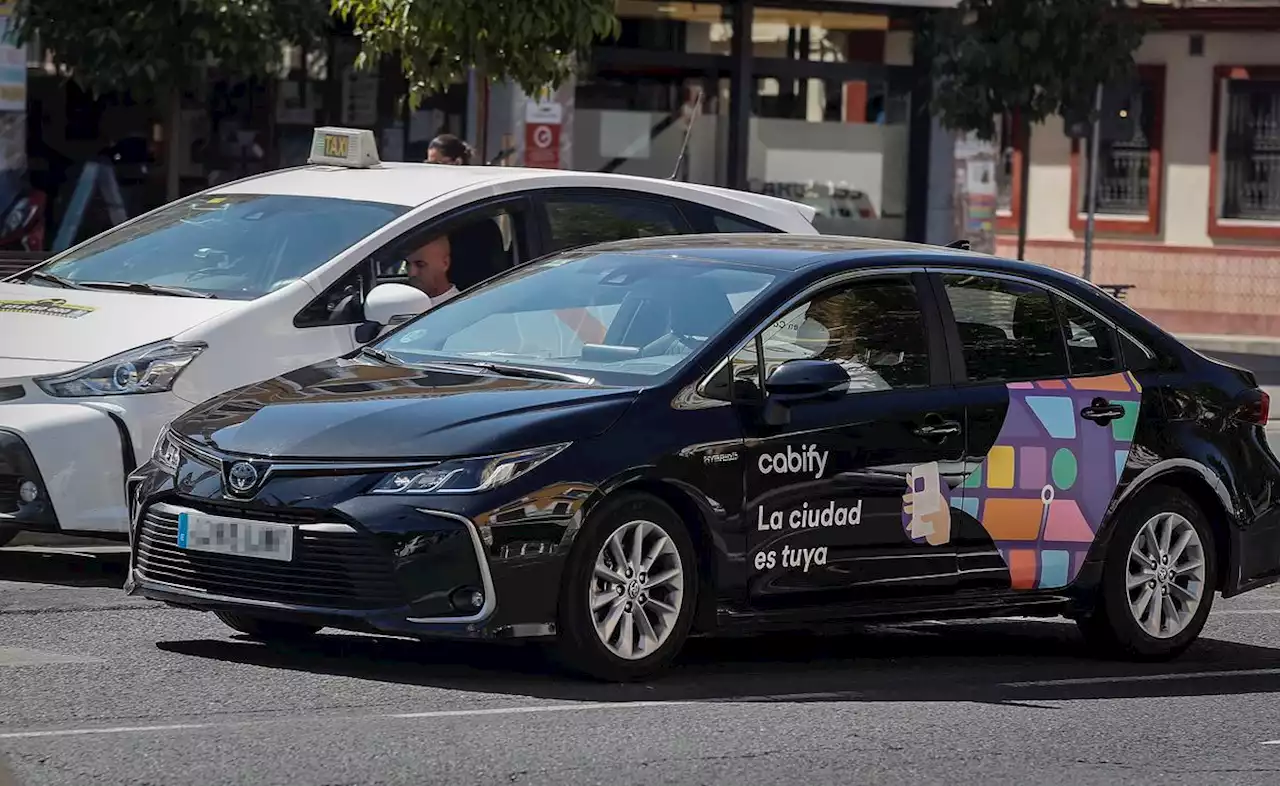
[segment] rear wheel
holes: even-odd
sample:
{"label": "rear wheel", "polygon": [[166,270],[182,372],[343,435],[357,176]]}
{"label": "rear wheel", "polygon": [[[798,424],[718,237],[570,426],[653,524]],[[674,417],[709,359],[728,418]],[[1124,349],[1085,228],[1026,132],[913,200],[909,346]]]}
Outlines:
{"label": "rear wheel", "polygon": [[218,611],[214,614],[226,625],[257,640],[286,642],[306,640],[319,631],[321,627],[257,617],[234,612]]}
{"label": "rear wheel", "polygon": [[691,626],[698,585],[697,556],[686,525],[669,505],[648,494],[628,494],[602,504],[576,544],[565,572],[559,603],[560,629],[556,645],[561,660],[576,671],[607,681],[627,681],[647,677],[666,667],[681,650]]}
{"label": "rear wheel", "polygon": [[1211,608],[1217,580],[1216,554],[1213,535],[1204,515],[1191,498],[1177,489],[1164,487],[1146,492],[1123,510],[1105,559],[1099,598],[1092,612],[1078,623],[1089,642],[1109,654],[1136,659],[1153,660],[1171,658],[1185,650],[1201,632]]}

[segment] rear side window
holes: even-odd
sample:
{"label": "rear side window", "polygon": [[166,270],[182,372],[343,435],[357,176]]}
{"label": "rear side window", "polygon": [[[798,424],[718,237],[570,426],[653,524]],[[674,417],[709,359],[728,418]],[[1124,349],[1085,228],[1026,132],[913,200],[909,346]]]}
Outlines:
{"label": "rear side window", "polygon": [[1071,376],[1084,376],[1106,374],[1122,370],[1115,332],[1108,325],[1092,313],[1082,308],[1073,302],[1060,297],[1054,297],[1065,334]]}
{"label": "rear side window", "polygon": [[949,275],[941,277],[957,324],[968,379],[973,382],[1033,380],[1068,377],[1070,372],[1063,332],[1053,299],[1046,290],[1017,282],[971,275]]}
{"label": "rear side window", "polygon": [[712,222],[715,233],[779,233],[780,230],[739,217],[724,213],[715,212],[712,216]]}
{"label": "rear side window", "polygon": [[549,228],[549,235],[546,253],[597,243],[645,237],[682,234],[686,232],[686,224],[679,210],[675,205],[652,200],[610,196],[606,198],[586,196],[576,197],[551,197],[546,200],[545,207]]}

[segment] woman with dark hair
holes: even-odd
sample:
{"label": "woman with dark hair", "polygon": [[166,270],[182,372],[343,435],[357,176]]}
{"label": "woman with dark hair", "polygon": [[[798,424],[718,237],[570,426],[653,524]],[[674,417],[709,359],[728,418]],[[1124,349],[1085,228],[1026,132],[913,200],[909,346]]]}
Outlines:
{"label": "woman with dark hair", "polygon": [[435,137],[429,144],[426,162],[450,165],[465,165],[470,163],[473,152],[470,146],[464,141],[452,134],[442,134]]}

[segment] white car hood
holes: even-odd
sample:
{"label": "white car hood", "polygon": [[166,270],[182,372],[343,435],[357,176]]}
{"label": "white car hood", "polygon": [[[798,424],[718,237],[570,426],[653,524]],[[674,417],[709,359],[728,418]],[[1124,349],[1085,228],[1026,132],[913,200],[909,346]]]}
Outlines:
{"label": "white car hood", "polygon": [[246,302],[118,292],[80,290],[7,283],[0,283],[0,376],[9,376],[4,370],[18,365],[9,360],[33,360],[82,364],[100,360],[132,348],[169,338],[220,314],[243,307]]}

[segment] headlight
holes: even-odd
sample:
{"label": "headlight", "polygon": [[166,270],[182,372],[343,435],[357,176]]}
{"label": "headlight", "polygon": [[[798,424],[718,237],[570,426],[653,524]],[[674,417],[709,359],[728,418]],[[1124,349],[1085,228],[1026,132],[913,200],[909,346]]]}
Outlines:
{"label": "headlight", "polygon": [[179,446],[173,438],[170,431],[166,428],[161,434],[153,449],[152,458],[157,465],[170,472],[176,472],[181,459],[181,452]]}
{"label": "headlight", "polygon": [[505,484],[526,473],[563,451],[571,442],[526,450],[499,455],[446,461],[431,467],[405,470],[392,473],[383,478],[373,490],[376,494],[427,494],[466,493],[489,490]]}
{"label": "headlight", "polygon": [[64,374],[34,378],[34,382],[49,395],[60,397],[80,397],[151,393],[169,391],[181,373],[207,346],[202,343],[185,343],[163,341],[134,349],[88,366]]}

